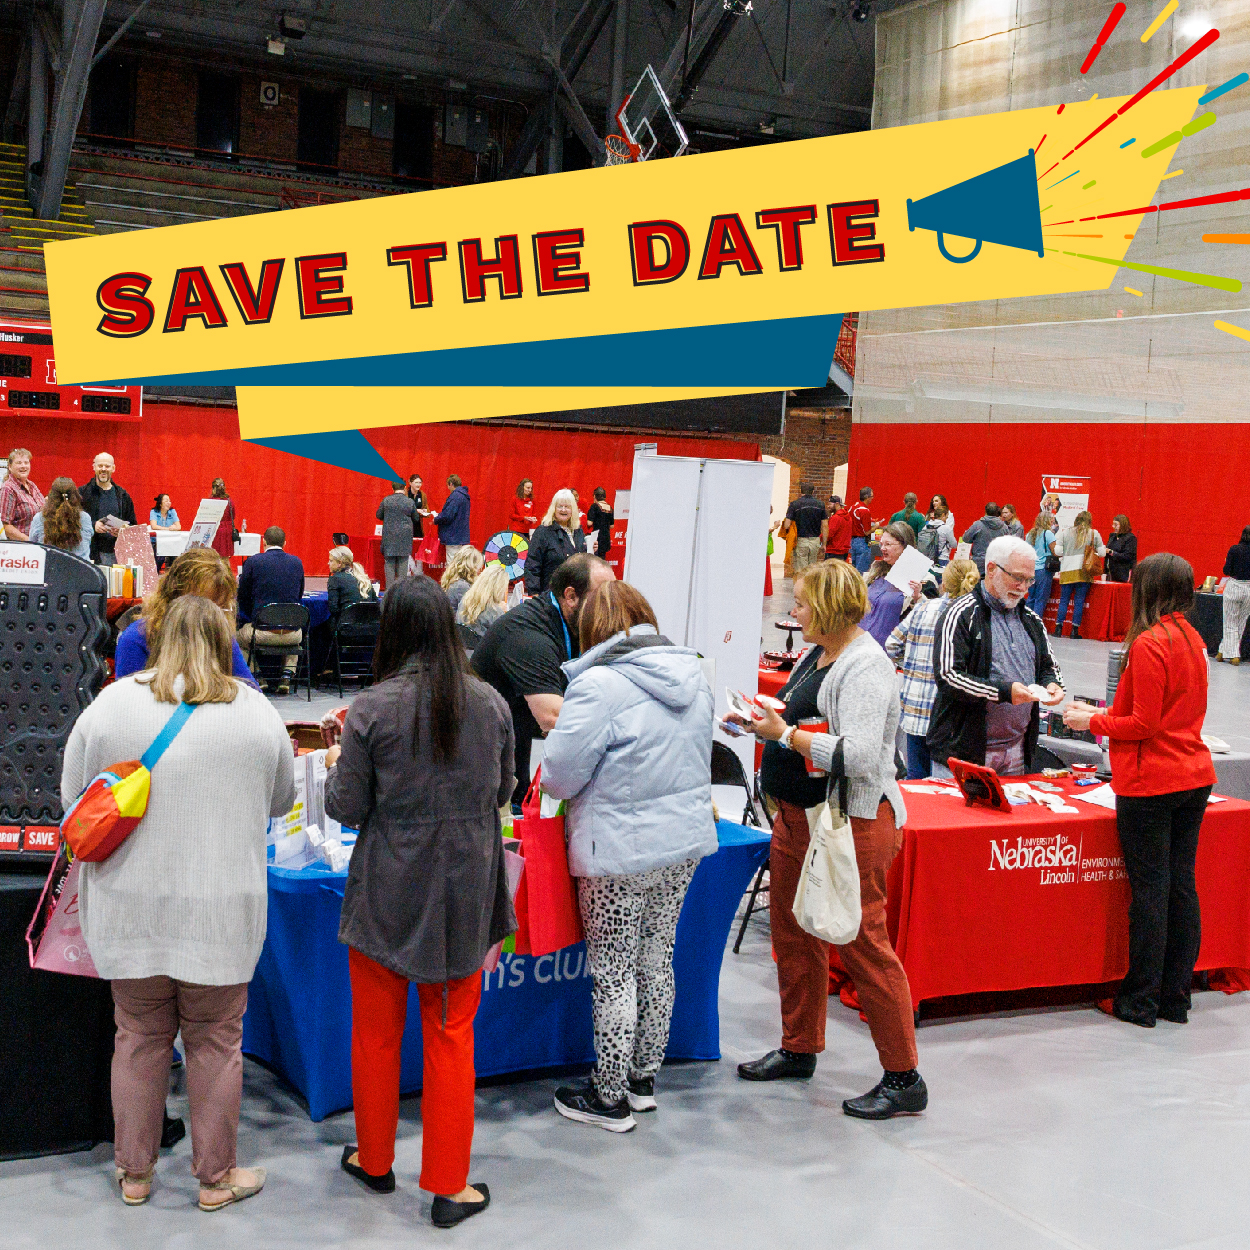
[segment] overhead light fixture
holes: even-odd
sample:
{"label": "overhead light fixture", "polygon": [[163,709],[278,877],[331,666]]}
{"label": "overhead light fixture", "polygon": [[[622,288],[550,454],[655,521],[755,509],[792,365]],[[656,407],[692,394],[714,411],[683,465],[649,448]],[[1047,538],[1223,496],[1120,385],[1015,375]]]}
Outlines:
{"label": "overhead light fixture", "polygon": [[162,31],[154,29],[145,30],[145,36],[150,39],[154,39],[159,40],[162,36]]}
{"label": "overhead light fixture", "polygon": [[267,39],[267,49],[268,53],[276,56],[284,56],[286,49],[286,44],[282,39],[272,38]]}
{"label": "overhead light fixture", "polygon": [[402,80],[413,81],[417,80],[417,75],[413,73],[402,73]]}
{"label": "overhead light fixture", "polygon": [[467,91],[470,85],[466,82],[452,78],[447,78],[446,83],[447,89],[457,91]]}
{"label": "overhead light fixture", "polygon": [[307,32],[306,22],[304,18],[296,15],[283,13],[279,23],[281,33],[285,38],[295,40],[303,38]]}
{"label": "overhead light fixture", "polygon": [[851,16],[854,21],[862,23],[867,20],[870,14],[870,8],[868,4],[864,3],[860,0],[851,11]]}

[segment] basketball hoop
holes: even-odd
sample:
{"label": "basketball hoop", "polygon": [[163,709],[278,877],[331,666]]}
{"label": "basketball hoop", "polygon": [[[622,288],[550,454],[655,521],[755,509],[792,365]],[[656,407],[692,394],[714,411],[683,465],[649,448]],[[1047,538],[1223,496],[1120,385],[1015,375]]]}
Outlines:
{"label": "basketball hoop", "polygon": [[617,134],[608,134],[604,141],[606,154],[605,165],[616,165],[633,162],[637,159],[635,149],[624,136]]}

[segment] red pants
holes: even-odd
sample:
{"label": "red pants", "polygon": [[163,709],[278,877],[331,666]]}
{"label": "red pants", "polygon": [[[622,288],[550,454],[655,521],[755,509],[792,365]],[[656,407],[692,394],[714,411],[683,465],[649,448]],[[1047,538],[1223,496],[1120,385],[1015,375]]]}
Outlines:
{"label": "red pants", "polygon": [[[861,889],[862,922],[858,936],[849,944],[837,948],[846,970],[853,980],[884,1070],[905,1072],[916,1066],[917,1058],[910,991],[905,972],[888,938],[885,913],[887,871],[903,840],[888,802],[883,801],[874,820],[851,818]],[[828,945],[801,929],[792,912],[802,863],[811,838],[805,811],[796,805],[781,802],[774,822],[770,853],[770,926],[776,958],[783,1024],[782,1048],[793,1052],[816,1053],[823,1052],[829,989]]]}
{"label": "red pants", "polygon": [[[446,1025],[443,1021],[444,987],[441,983],[417,985],[422,1019],[423,1059],[421,1189],[447,1197],[461,1192],[467,1184],[474,1125],[474,1020],[481,997],[481,973],[447,983]],[[409,981],[349,947],[349,963],[352,991],[352,1083],[360,1166],[371,1175],[384,1175],[393,1165],[399,1108],[401,1044],[405,1026]]]}

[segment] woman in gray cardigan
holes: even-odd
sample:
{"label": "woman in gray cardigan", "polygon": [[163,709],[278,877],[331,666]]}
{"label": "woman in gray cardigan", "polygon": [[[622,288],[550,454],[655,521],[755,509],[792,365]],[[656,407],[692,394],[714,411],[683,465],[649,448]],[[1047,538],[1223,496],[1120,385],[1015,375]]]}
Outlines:
{"label": "woman in gray cardigan", "polygon": [[190,1099],[194,1173],[200,1181],[199,1206],[212,1211],[261,1191],[265,1170],[235,1166],[242,1083],[242,1022],[248,991],[266,933],[267,887],[265,831],[267,819],[289,811],[295,800],[293,754],[283,721],[264,695],[230,676],[233,632],[222,609],[207,598],[187,594],[170,604],[146,669],[107,686],[77,720],[66,747],[60,792],[67,808],[96,774],[121,762],[140,758],[185,702],[195,707],[153,769],[147,811],[128,838],[104,862],[82,863],[79,899],[84,938],[100,976],[111,981],[118,1029],[111,1074],[117,1178],[128,1206],[148,1202],[161,1139],[173,1043],[181,1027]]}
{"label": "woman in gray cardigan", "polygon": [[590,593],[580,615],[581,656],[563,666],[570,679],[556,725],[547,738],[542,759],[542,789],[569,802],[566,819],[570,871],[576,879],[593,983],[593,1013],[597,1067],[589,1081],[557,1090],[555,1108],[564,1117],[622,1133],[636,1126],[630,1111],[655,1110],[654,1081],[666,1051],[674,998],[672,957],[678,917],[699,859],[718,849],[710,786],[713,698],[696,653],[659,636],[653,611],[641,593],[624,582],[609,581]]}
{"label": "woman in gray cardigan", "polygon": [[[899,683],[893,665],[876,641],[859,627],[869,607],[862,575],[845,562],[830,561],[808,569],[794,587],[794,617],[803,626],[803,638],[822,649],[815,667],[827,670],[816,698],[819,711],[828,723],[828,734],[798,729],[771,710],[751,725],[757,735],[801,754],[830,776],[830,801],[844,802],[851,821],[860,880],[862,919],[858,937],[838,950],[857,991],[884,1069],[882,1081],[864,1096],[842,1102],[845,1114],[875,1120],[921,1112],[927,1105],[927,1089],[918,1072],[912,1001],[906,974],[888,938],[885,913],[887,871],[901,845],[906,812],[896,777],[895,746],[900,713]],[[783,1017],[783,1045],[760,1059],[739,1065],[739,1076],[753,1081],[812,1077],[824,1040],[828,990],[827,945],[798,927],[792,908],[802,864],[811,839],[805,810],[791,803],[780,802],[770,849],[770,915]]]}
{"label": "woman in gray cardigan", "polygon": [[512,794],[514,742],[511,714],[501,695],[469,674],[446,596],[431,578],[405,578],[385,594],[371,688],[359,694],[347,713],[340,744],[328,749],[325,809],[334,819],[359,830],[345,891],[339,940],[348,946],[353,1018],[352,1086],[359,1145],[345,1146],[341,1167],[376,1192],[391,1192],[399,1096],[401,1046],[410,981],[418,986],[424,1049],[422,1188],[434,1194],[433,1222],[447,1228],[487,1207],[487,1186],[467,1183],[473,1133],[474,1021],[481,995],[483,961],[490,948],[517,928],[505,876],[498,809]]}

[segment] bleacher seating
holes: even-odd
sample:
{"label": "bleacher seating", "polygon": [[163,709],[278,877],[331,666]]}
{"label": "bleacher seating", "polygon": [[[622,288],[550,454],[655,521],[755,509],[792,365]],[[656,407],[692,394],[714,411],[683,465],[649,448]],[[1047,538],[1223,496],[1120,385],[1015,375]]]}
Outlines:
{"label": "bleacher seating", "polygon": [[45,318],[48,312],[43,242],[223,218],[391,194],[409,189],[372,179],[310,175],[287,166],[256,161],[225,164],[172,150],[119,150],[79,144],[74,151],[59,221],[35,220],[24,189],[25,145],[0,144],[0,317]]}

